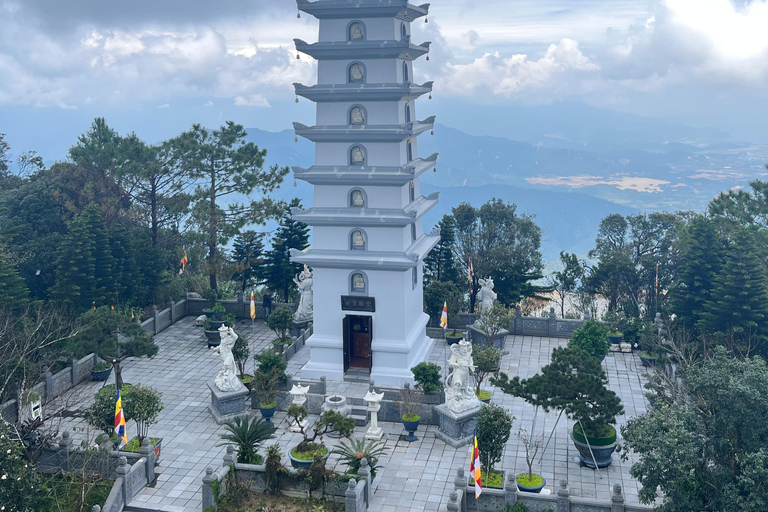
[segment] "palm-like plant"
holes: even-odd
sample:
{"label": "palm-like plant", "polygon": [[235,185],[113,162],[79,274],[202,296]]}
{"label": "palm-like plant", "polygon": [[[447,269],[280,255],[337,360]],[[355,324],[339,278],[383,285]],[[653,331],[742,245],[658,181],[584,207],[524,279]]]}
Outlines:
{"label": "palm-like plant", "polygon": [[378,463],[380,457],[387,454],[385,446],[381,441],[372,441],[366,445],[365,439],[349,439],[349,445],[342,440],[334,451],[339,455],[342,462],[348,465],[348,472],[356,474],[360,468],[362,459],[366,457],[371,471],[371,478],[375,477],[377,469],[381,467]]}
{"label": "palm-like plant", "polygon": [[237,417],[226,423],[225,427],[229,432],[220,435],[221,438],[229,443],[220,443],[218,446],[225,444],[232,443],[236,445],[237,449],[237,463],[256,464],[261,462],[261,456],[257,454],[257,450],[264,441],[274,438],[274,427],[261,418],[247,418]]}

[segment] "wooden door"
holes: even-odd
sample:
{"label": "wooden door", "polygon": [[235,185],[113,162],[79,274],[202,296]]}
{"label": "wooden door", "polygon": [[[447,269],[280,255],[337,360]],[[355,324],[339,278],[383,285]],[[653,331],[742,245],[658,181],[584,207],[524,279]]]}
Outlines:
{"label": "wooden door", "polygon": [[346,315],[343,319],[343,367],[345,372],[349,369],[350,363],[350,327],[349,329],[350,317]]}

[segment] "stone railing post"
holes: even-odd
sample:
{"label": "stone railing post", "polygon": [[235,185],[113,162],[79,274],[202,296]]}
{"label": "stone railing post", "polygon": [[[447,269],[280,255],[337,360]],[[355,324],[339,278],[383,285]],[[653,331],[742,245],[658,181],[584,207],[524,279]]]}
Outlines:
{"label": "stone railing post", "polygon": [[505,501],[513,506],[517,503],[518,497],[518,491],[516,481],[516,477],[513,472],[509,472],[507,476],[507,480],[504,487],[505,495]]}
{"label": "stone railing post", "polygon": [[555,308],[551,307],[549,312],[548,319],[548,332],[550,337],[554,337],[557,333],[557,321],[556,317]]}
{"label": "stone railing post", "polygon": [[622,494],[622,488],[620,484],[616,483],[613,487],[613,491],[611,497],[611,512],[625,512],[625,500]]}
{"label": "stone railing post", "polygon": [[159,333],[159,313],[156,305],[152,305],[152,313],[154,321],[154,327],[153,331],[155,335]]}
{"label": "stone railing post", "polygon": [[326,377],[321,375],[320,380],[320,387],[321,389],[320,394],[322,394],[324,398],[327,392]]}
{"label": "stone railing post", "polygon": [[70,359],[71,373],[71,379],[73,388],[78,382],[80,373],[79,368],[79,360],[73,357]]}
{"label": "stone railing post", "polygon": [[225,466],[230,466],[236,462],[236,456],[234,453],[234,449],[233,445],[229,444],[226,447],[226,452],[224,456],[223,461]]}
{"label": "stone railing post", "polygon": [[372,488],[372,484],[371,473],[369,465],[367,458],[364,457],[361,461],[361,465],[358,471],[358,475],[365,481],[365,489],[364,493],[367,506],[371,504],[372,495],[373,493]]}
{"label": "stone railing post", "polygon": [[172,297],[168,300],[167,304],[167,308],[170,309],[170,316],[171,326],[174,322],[175,314],[175,304],[173,299]]}
{"label": "stone railing post", "polygon": [[249,315],[246,315],[244,294],[241,291],[237,296],[237,309],[236,316],[239,317],[249,317]]}
{"label": "stone railing post", "polygon": [[73,445],[73,440],[71,439],[69,431],[64,431],[59,441],[58,451],[58,455],[59,461],[61,465],[61,469],[66,472],[71,470],[70,463],[71,462],[70,457]]}
{"label": "stone railing post", "polygon": [[92,511],[90,512],[101,512],[101,507],[97,504],[96,504],[92,507]]}
{"label": "stone railing post", "polygon": [[568,488],[566,479],[559,479],[559,487],[556,494],[557,496],[557,512],[570,512],[570,501]]}
{"label": "stone railing post", "polygon": [[145,473],[147,484],[148,485],[155,481],[155,474],[154,470],[155,466],[155,461],[154,448],[150,444],[150,439],[145,437],[143,440],[139,451],[140,455],[146,459],[145,464]]}
{"label": "stone railing post", "polygon": [[127,464],[127,458],[124,456],[120,456],[118,459],[118,465],[116,471],[117,477],[122,479],[122,489],[123,503],[129,503],[132,497],[129,487],[129,480],[127,475],[129,470],[129,466]]}
{"label": "stone railing post", "polygon": [[467,486],[467,481],[463,467],[457,470],[457,475],[454,481],[454,488],[459,489],[466,490]]}
{"label": "stone railing post", "polygon": [[356,483],[355,479],[349,479],[348,487],[345,493],[345,512],[357,512],[357,502]]}
{"label": "stone railing post", "polygon": [[521,307],[519,305],[515,307],[515,316],[513,320],[513,334],[518,334],[523,335],[522,329],[523,321],[523,316]]}
{"label": "stone railing post", "polygon": [[[45,389],[46,401],[49,401],[55,398],[53,383],[52,374],[49,368],[44,369]],[[23,400],[19,399],[18,402],[21,404]],[[21,416],[19,419],[21,420]],[[21,395],[18,396],[21,397]]]}
{"label": "stone railing post", "polygon": [[202,494],[202,509],[205,510],[209,507],[217,508],[216,496],[214,496],[213,487],[213,483],[216,479],[213,475],[213,468],[209,466],[206,469],[203,477]]}
{"label": "stone railing post", "polygon": [[449,498],[449,502],[447,504],[447,508],[448,512],[459,512],[460,506],[458,500],[458,494],[455,490],[450,492]]}

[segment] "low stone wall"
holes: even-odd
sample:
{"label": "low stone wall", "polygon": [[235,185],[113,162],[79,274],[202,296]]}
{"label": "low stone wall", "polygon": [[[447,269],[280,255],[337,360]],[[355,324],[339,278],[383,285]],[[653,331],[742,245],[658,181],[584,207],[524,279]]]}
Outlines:
{"label": "low stone wall", "polygon": [[463,469],[458,469],[454,481],[454,490],[450,492],[446,510],[450,512],[496,512],[505,508],[505,503],[514,506],[519,500],[531,511],[551,510],[555,512],[569,512],[578,510],[578,512],[651,512],[654,508],[640,505],[634,506],[626,505],[620,484],[614,484],[610,502],[570,496],[567,483],[564,479],[560,480],[558,489],[554,494],[548,495],[523,492],[518,491],[514,474],[507,472],[503,489],[485,488],[479,498],[474,498],[474,486],[468,485],[468,478]]}
{"label": "low stone wall", "polygon": [[[518,306],[515,311],[515,316],[509,327],[510,334],[529,336],[536,336],[558,338],[570,338],[574,330],[581,326],[588,318],[582,319],[565,319],[557,318],[553,307],[550,309],[549,316],[543,317],[531,317],[523,316],[521,308]],[[456,329],[464,329],[479,319],[480,314],[463,313],[459,313]]]}
{"label": "low stone wall", "polygon": [[[228,483],[234,477],[237,482],[247,484],[250,490],[261,493],[267,491],[267,482],[264,464],[256,465],[235,463],[236,457],[232,445],[228,445],[222,467],[215,470],[211,467],[206,468],[206,473],[203,479],[202,492],[202,510],[212,507],[217,510],[219,500],[226,496]],[[362,465],[355,479],[340,474],[338,478],[327,478],[323,487],[312,492],[312,496],[317,499],[324,498],[345,503],[345,511],[350,512],[362,512],[368,508],[375,488],[370,476],[370,472],[366,460]],[[279,477],[279,493],[291,497],[306,498],[308,494],[307,484],[296,469],[287,467],[286,472]]]}
{"label": "low stone wall", "polygon": [[[241,294],[236,300],[223,300],[217,301],[225,307],[226,313],[232,313],[239,319],[250,319],[250,300]],[[187,304],[187,314],[198,316],[202,314],[204,309],[210,308],[210,302],[205,299],[200,299],[190,298],[186,300]],[[261,298],[257,298],[255,306],[255,319],[264,320],[264,310],[261,304]],[[298,305],[294,303],[287,304],[285,303],[273,303],[272,310],[282,306],[288,307],[295,311]]]}
{"label": "low stone wall", "polygon": [[[90,371],[96,363],[98,359],[95,354],[91,353],[81,359],[71,359],[68,366],[55,374],[51,374],[48,370],[44,373],[43,380],[30,388],[28,392],[34,392],[40,395],[43,406],[47,403],[68,391],[78,384],[90,378]],[[4,401],[0,406],[0,417],[12,424],[25,419],[24,414],[20,419],[18,399]]]}

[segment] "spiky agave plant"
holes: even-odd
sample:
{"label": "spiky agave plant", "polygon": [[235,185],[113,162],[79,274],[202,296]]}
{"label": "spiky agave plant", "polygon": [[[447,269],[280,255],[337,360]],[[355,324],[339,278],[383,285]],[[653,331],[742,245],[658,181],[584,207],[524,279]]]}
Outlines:
{"label": "spiky agave plant", "polygon": [[372,479],[376,475],[377,469],[381,467],[378,463],[380,457],[387,454],[385,444],[380,441],[372,441],[366,445],[365,439],[348,439],[349,445],[343,439],[334,451],[339,455],[342,462],[348,465],[348,472],[356,474],[360,468],[362,459],[366,458],[370,467]]}
{"label": "spiky agave plant", "polygon": [[237,417],[226,423],[225,427],[229,432],[220,435],[221,439],[228,442],[218,444],[218,446],[230,443],[236,444],[237,449],[237,463],[258,464],[262,458],[257,454],[257,450],[264,441],[274,438],[274,427],[261,418]]}

